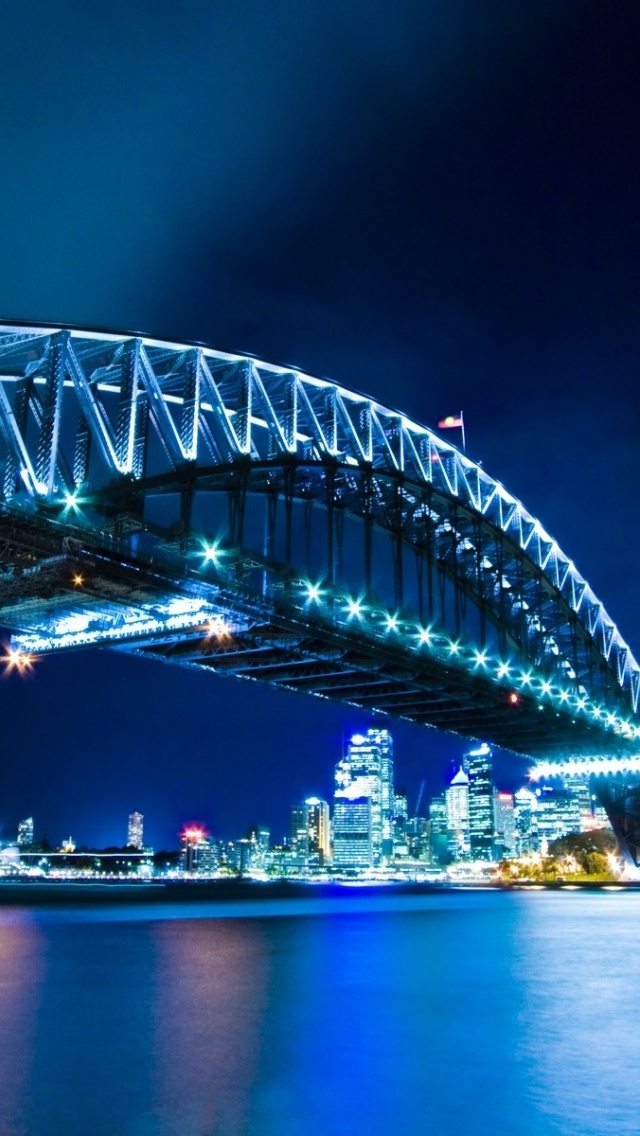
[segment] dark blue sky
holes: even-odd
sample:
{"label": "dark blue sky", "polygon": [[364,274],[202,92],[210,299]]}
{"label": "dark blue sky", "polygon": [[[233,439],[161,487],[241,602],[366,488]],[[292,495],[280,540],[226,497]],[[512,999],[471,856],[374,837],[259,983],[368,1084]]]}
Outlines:
{"label": "dark blue sky", "polygon": [[[637,602],[639,369],[640,7],[636,1],[380,0],[130,2],[3,0],[3,75],[0,87],[0,317],[107,327],[199,341],[291,364],[362,390],[429,425],[463,408],[469,454],[524,501],[585,575],[639,657],[640,613]],[[32,680],[1,682],[0,823],[10,837],[21,814],[34,813],[38,833],[100,843],[124,840],[126,813],[137,807],[147,816],[147,834],[156,846],[173,844],[183,820],[202,819],[217,834],[233,836],[254,820],[285,831],[289,805],[306,792],[329,794],[343,735],[367,720],[345,708],[105,653],[44,660]],[[425,775],[431,784],[465,744],[427,731],[395,726],[397,775],[414,799]]]}

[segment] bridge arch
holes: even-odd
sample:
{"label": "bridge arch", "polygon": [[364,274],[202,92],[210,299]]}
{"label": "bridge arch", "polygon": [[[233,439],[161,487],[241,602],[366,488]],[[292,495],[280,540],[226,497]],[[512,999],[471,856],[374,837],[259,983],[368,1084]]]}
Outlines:
{"label": "bridge arch", "polygon": [[[0,528],[5,545],[0,601],[17,650],[38,651],[101,642],[191,665],[207,666],[336,697],[502,744],[519,752],[620,752],[637,739],[640,670],[621,634],[573,563],[526,508],[485,470],[433,431],[357,392],[290,368],[205,347],[81,329],[0,325]],[[204,617],[235,626],[233,645],[222,636],[201,635]],[[90,566],[81,596],[68,577],[73,563]]]}

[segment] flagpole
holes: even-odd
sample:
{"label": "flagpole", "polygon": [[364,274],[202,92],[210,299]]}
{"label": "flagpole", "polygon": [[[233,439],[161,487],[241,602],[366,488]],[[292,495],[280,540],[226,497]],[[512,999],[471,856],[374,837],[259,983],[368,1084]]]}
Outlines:
{"label": "flagpole", "polygon": [[461,426],[462,440],[463,452],[466,452],[464,423],[463,413],[461,409],[460,414],[460,420]]}

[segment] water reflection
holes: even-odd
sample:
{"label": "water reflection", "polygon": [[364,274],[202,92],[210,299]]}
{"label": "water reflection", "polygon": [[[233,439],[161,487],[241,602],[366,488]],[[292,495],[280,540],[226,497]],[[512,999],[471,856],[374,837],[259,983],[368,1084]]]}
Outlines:
{"label": "water reflection", "polygon": [[401,897],[292,905],[264,902],[261,917],[240,903],[232,919],[219,908],[115,909],[0,913],[0,1136],[309,1136],[387,1136],[392,1133],[537,1136],[630,1136],[638,1131],[640,1040],[637,1033],[640,999],[634,968],[640,894],[603,892],[459,893],[405,900]]}
{"label": "water reflection", "polygon": [[153,995],[154,1049],[155,1056],[153,1074],[154,1111],[162,1120],[162,1136],[189,1136],[196,1133],[211,1136],[241,1136],[248,1131],[246,1112],[252,1083],[256,1080],[263,1041],[267,1041],[262,1026],[270,968],[270,943],[264,924],[252,919],[215,919],[155,924],[153,935],[154,965]]}
{"label": "water reflection", "polygon": [[34,1077],[33,1048],[41,986],[45,970],[45,942],[39,926],[29,912],[17,910],[0,911],[0,1133],[4,1136],[29,1136],[28,1109],[29,1089]]}

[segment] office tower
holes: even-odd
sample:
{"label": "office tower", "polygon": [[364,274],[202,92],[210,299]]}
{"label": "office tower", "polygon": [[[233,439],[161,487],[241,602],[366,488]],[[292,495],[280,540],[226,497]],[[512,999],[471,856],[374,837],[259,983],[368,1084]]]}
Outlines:
{"label": "office tower", "polygon": [[546,852],[548,845],[567,835],[581,831],[581,823],[580,812],[573,795],[565,789],[545,784],[536,788],[535,795],[537,804],[536,811],[537,832],[540,851]]}
{"label": "office tower", "polygon": [[593,818],[591,784],[590,776],[579,773],[573,773],[562,777],[562,783],[564,788],[571,796],[575,813],[573,822],[575,831],[584,831],[592,827]]}
{"label": "office tower", "polygon": [[432,799],[429,806],[430,835],[431,849],[434,857],[439,864],[446,864],[450,858],[448,834],[448,823],[447,806],[445,796],[440,796]]}
{"label": "office tower", "polygon": [[208,869],[212,859],[212,844],[207,834],[203,828],[195,826],[189,826],[181,833],[181,865],[184,872],[191,873],[203,873]]}
{"label": "office tower", "polygon": [[[364,734],[356,734],[351,738],[346,755],[336,766],[335,799],[351,800],[368,798],[370,803],[371,821],[371,866],[378,866],[385,860],[390,860],[393,853],[394,794],[393,787],[393,742],[388,729],[371,728]],[[336,828],[334,806],[334,841]]]}
{"label": "office tower", "polygon": [[322,868],[330,862],[331,856],[331,833],[329,804],[325,801],[316,797],[308,797],[303,804],[306,812],[306,823],[308,838],[308,848],[309,866]]}
{"label": "office tower", "polygon": [[362,778],[336,791],[334,798],[333,833],[333,869],[370,869],[373,865],[372,812],[371,799],[365,792],[361,784]]}
{"label": "office tower", "polygon": [[480,746],[468,752],[464,759],[464,768],[468,776],[469,841],[471,858],[487,860],[491,859],[494,852],[494,791],[492,769],[492,753],[490,747],[483,742]]}
{"label": "office tower", "polygon": [[17,843],[20,847],[26,847],[34,844],[34,820],[32,816],[21,821],[18,826]]}
{"label": "office tower", "polygon": [[133,812],[128,819],[127,845],[138,850],[143,850],[143,822],[144,818],[142,813],[137,812]]}
{"label": "office tower", "polygon": [[462,766],[453,778],[445,793],[449,846],[449,850],[454,860],[468,859],[470,852],[469,819],[469,779]]}
{"label": "office tower", "polygon": [[307,815],[307,811],[304,804],[293,806],[291,810],[290,829],[290,842],[292,855],[299,867],[306,867],[309,851],[309,837]]}
{"label": "office tower", "polygon": [[394,850],[394,856],[401,855],[406,855],[408,852],[407,829],[408,813],[408,804],[407,797],[405,792],[399,792],[394,795],[394,815],[393,828],[394,836],[393,840]]}
{"label": "office tower", "polygon": [[269,865],[270,847],[270,829],[263,826],[252,826],[247,831],[247,838],[252,846],[252,851],[251,855],[253,867],[262,870],[266,870]]}
{"label": "office tower", "polygon": [[516,849],[516,837],[514,799],[512,793],[496,791],[494,797],[494,815],[496,851],[499,856],[512,856]]}
{"label": "office tower", "polygon": [[523,855],[539,850],[537,822],[537,799],[534,793],[526,787],[522,787],[514,793],[514,821],[516,841],[516,854]]}

